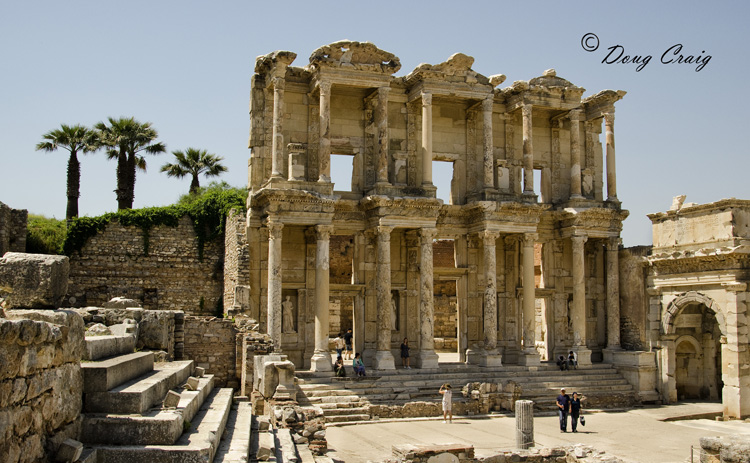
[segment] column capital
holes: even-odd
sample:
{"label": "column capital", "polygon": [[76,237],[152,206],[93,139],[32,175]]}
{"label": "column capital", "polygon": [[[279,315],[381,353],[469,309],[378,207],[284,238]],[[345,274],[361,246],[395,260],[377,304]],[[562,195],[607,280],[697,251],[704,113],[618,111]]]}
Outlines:
{"label": "column capital", "polygon": [[539,234],[535,233],[524,233],[522,238],[524,246],[526,247],[533,246],[538,239]]}
{"label": "column capital", "polygon": [[428,242],[432,242],[432,241],[437,234],[437,229],[435,228],[423,228],[419,229],[420,238],[421,238],[423,242],[427,241]]}
{"label": "column capital", "polygon": [[281,76],[275,76],[271,78],[272,87],[273,85],[274,89],[284,90],[285,86],[285,78]]}
{"label": "column capital", "polygon": [[483,230],[477,233],[478,238],[481,240],[484,246],[490,245],[494,246],[496,241],[500,235],[500,231],[488,230]]}
{"label": "column capital", "polygon": [[532,114],[532,105],[530,104],[523,104],[521,108],[523,118],[530,118]]}
{"label": "column capital", "polygon": [[380,98],[387,97],[389,94],[391,90],[391,87],[389,86],[381,86],[383,87],[378,87],[378,95]]}
{"label": "column capital", "polygon": [[588,236],[586,235],[572,235],[570,238],[574,246],[583,246],[584,243],[588,240]]}
{"label": "column capital", "polygon": [[427,106],[432,104],[432,93],[423,91],[421,93],[422,106]]}
{"label": "column capital", "polygon": [[329,81],[324,81],[326,80],[318,82],[318,87],[321,94],[322,95],[329,95],[331,91],[332,85],[333,84]]}
{"label": "column capital", "polygon": [[617,237],[609,237],[606,242],[606,247],[608,251],[618,251],[621,244],[622,244],[622,240],[619,236]]}
{"label": "column capital", "polygon": [[316,239],[319,240],[329,240],[330,236],[334,229],[334,225],[315,225],[314,227]]}
{"label": "column capital", "polygon": [[494,104],[494,93],[490,93],[484,100],[483,99],[481,104],[483,112],[484,111],[492,111]]}
{"label": "column capital", "polygon": [[276,220],[266,219],[266,226],[268,230],[270,239],[277,239],[281,238],[284,225],[283,223]]}
{"label": "column capital", "polygon": [[571,110],[568,112],[568,116],[572,123],[573,122],[580,122],[583,111],[578,108],[576,109]]}
{"label": "column capital", "polygon": [[614,110],[610,111],[612,112],[606,112],[603,114],[605,122],[606,125],[610,126],[614,124],[615,118]]}
{"label": "column capital", "polygon": [[391,241],[390,240],[390,235],[394,228],[393,226],[379,225],[375,227],[374,228],[376,233],[379,240]]}

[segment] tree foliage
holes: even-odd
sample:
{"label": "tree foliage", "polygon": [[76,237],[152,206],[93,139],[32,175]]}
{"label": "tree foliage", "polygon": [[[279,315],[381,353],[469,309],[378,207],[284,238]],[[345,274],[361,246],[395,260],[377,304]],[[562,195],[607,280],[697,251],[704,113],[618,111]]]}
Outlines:
{"label": "tree foliage", "polygon": [[207,177],[218,176],[222,173],[228,170],[221,162],[224,158],[209,153],[205,150],[201,150],[194,148],[188,148],[184,151],[177,150],[172,152],[177,162],[164,164],[161,168],[161,172],[165,172],[170,177],[182,178],[186,176],[191,176],[190,194],[195,194],[200,187],[199,180],[199,175],[203,174]]}
{"label": "tree foliage", "polygon": [[104,122],[96,123],[95,128],[98,133],[100,143],[106,148],[109,159],[117,159],[117,186],[116,193],[119,210],[131,209],[134,201],[134,191],[136,179],[136,168],[145,171],[147,166],[146,161],[142,154],[159,154],[166,151],[165,145],[161,142],[154,142],[158,136],[157,131],[153,128],[150,122],[141,123],[133,118],[122,117],[118,119],[108,118],[109,126]]}
{"label": "tree foliage", "polygon": [[30,214],[27,221],[26,252],[40,254],[50,254],[54,255],[62,253],[62,248],[66,235],[66,221],[45,217],[41,215]]}
{"label": "tree foliage", "polygon": [[66,220],[70,221],[73,218],[78,216],[78,200],[80,196],[80,163],[77,157],[78,153],[86,153],[96,150],[98,146],[96,132],[82,125],[69,126],[61,123],[61,128],[52,130],[43,135],[43,141],[36,145],[36,150],[51,152],[61,149],[69,152],[67,171],[67,197]]}

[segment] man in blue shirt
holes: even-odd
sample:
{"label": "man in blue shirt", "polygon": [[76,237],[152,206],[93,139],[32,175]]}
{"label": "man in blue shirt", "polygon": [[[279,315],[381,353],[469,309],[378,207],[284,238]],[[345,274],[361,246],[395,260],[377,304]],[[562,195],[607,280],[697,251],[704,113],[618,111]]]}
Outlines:
{"label": "man in blue shirt", "polygon": [[567,420],[568,414],[570,410],[570,397],[565,393],[565,389],[563,388],[557,398],[556,403],[557,404],[560,423],[560,432],[567,432]]}

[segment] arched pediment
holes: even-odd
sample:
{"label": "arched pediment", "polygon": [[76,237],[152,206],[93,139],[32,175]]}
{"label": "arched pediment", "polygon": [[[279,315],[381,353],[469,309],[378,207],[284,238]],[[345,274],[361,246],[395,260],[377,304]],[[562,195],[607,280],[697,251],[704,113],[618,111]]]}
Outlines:
{"label": "arched pediment", "polygon": [[711,310],[715,315],[720,329],[723,336],[726,336],[726,325],[723,313],[718,305],[713,299],[706,295],[695,291],[689,291],[679,295],[671,301],[662,315],[661,324],[661,330],[662,334],[672,334],[674,331],[674,320],[678,313],[687,305],[696,303],[704,306]]}

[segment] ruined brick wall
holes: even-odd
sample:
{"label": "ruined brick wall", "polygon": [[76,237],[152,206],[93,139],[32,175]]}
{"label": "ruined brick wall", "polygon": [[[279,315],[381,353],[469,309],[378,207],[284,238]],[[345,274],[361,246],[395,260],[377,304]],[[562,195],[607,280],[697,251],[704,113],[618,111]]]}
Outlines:
{"label": "ruined brick wall", "polygon": [[454,240],[437,240],[433,242],[433,268],[455,268],[454,247]]}
{"label": "ruined brick wall", "polygon": [[82,405],[83,380],[80,364],[84,351],[84,325],[81,317],[71,311],[36,311],[12,310],[7,313],[9,319],[0,319],[0,415],[0,461],[9,463],[49,461],[53,461],[59,444],[67,438],[78,439],[80,430],[80,416]]}
{"label": "ruined brick wall", "polygon": [[620,330],[622,347],[627,350],[644,350],[646,341],[646,334],[648,307],[647,278],[648,264],[645,257],[651,252],[651,246],[637,246],[619,250],[619,269],[620,313],[621,323]]}
{"label": "ruined brick wall", "polygon": [[234,303],[234,287],[240,284],[246,285],[250,282],[250,276],[249,253],[245,230],[246,215],[242,211],[232,210],[227,218],[225,227],[224,256],[224,283],[223,304],[225,309],[231,307]]}
{"label": "ruined brick wall", "polygon": [[330,257],[330,284],[348,284],[352,283],[352,267],[354,247],[354,238],[350,235],[334,235],[330,237],[329,253]]}
{"label": "ruined brick wall", "polygon": [[216,314],[222,307],[224,284],[223,268],[224,250],[223,237],[204,243],[203,260],[199,258],[198,244],[192,221],[186,216],[181,219],[177,227],[158,226],[151,229],[148,238],[148,254],[145,253],[143,231],[137,226],[123,226],[116,221],[109,223],[104,230],[88,240],[79,253],[75,252],[70,258],[70,273],[67,301],[72,307],[101,306],[113,297],[120,296],[143,301],[143,308],[153,310],[182,310],[190,314]]}
{"label": "ruined brick wall", "polygon": [[184,349],[183,358],[187,360],[194,360],[195,366],[205,368],[207,372],[214,375],[217,386],[238,388],[239,384],[236,372],[236,347],[237,329],[231,320],[211,317],[191,316],[187,315],[184,320]]}
{"label": "ruined brick wall", "polygon": [[27,224],[28,214],[27,210],[21,210],[13,209],[1,202],[0,203],[0,257],[7,252],[26,252],[26,244]]}

